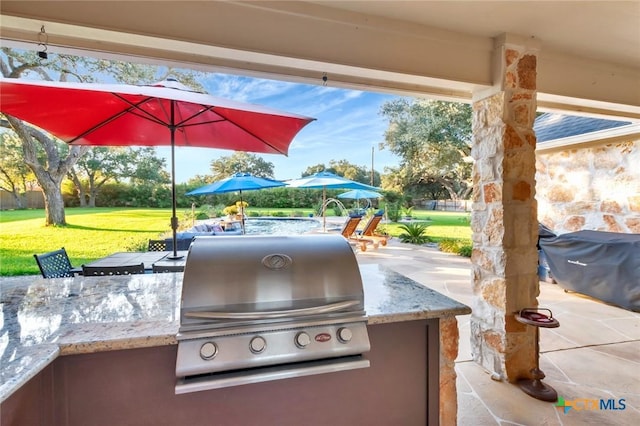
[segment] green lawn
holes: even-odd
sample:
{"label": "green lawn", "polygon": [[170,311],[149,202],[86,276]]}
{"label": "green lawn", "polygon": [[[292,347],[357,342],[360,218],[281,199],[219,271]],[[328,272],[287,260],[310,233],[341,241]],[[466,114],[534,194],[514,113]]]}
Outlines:
{"label": "green lawn", "polygon": [[[74,267],[118,251],[146,250],[148,239],[156,239],[163,234],[169,235],[171,209],[115,208],[66,208],[67,227],[44,227],[44,210],[0,211],[0,276],[40,274],[32,255],[65,247]],[[434,211],[414,211],[413,216],[416,221],[430,221],[426,234],[433,241],[449,238],[470,240],[469,214]],[[305,217],[310,213],[311,209],[259,209],[260,214],[274,214],[293,215],[302,212]],[[383,227],[394,237],[402,232],[398,224],[388,224]],[[178,216],[183,217],[183,211],[179,210]]]}
{"label": "green lawn", "polygon": [[0,211],[0,276],[39,274],[33,255],[65,247],[74,266],[105,256],[113,252],[146,249],[148,239],[157,238],[160,234],[170,231],[171,209],[148,209],[98,208],[92,209],[66,208],[67,227],[44,227],[44,210]]}
{"label": "green lawn", "polygon": [[[467,240],[471,244],[470,213],[465,213],[424,210],[413,210],[412,215],[413,221],[426,223],[429,225],[425,233],[431,241],[437,242],[445,238]],[[397,236],[401,233],[400,224],[392,223],[384,226],[391,236]]]}

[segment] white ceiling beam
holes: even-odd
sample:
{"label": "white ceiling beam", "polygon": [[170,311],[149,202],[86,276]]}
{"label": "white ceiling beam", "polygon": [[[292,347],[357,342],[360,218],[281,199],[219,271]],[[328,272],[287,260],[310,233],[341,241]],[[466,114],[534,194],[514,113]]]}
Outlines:
{"label": "white ceiling beam", "polygon": [[[491,52],[494,39],[470,36],[407,22],[360,14],[302,2],[174,2],[162,1],[20,2],[3,0],[0,4],[0,37],[3,45],[25,43],[35,49],[40,28],[44,24],[52,51],[56,48],[123,58],[135,58],[144,62],[187,65],[200,69],[320,84],[324,72],[333,86],[470,102],[474,93],[492,86]],[[542,108],[576,110],[635,119],[640,119],[640,73],[635,70],[547,51],[542,42],[538,65],[539,104]]]}

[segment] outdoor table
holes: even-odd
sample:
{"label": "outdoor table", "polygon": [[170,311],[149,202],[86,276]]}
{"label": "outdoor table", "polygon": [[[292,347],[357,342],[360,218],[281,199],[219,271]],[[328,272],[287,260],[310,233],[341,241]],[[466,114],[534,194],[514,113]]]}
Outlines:
{"label": "outdoor table", "polygon": [[[169,259],[168,256],[174,253],[171,251],[148,251],[146,252],[117,252],[105,257],[86,264],[84,266],[99,267],[106,267],[123,266],[144,263],[145,273],[151,273],[154,264],[164,266],[177,266],[183,269],[186,261],[188,251],[178,251],[178,254],[183,256],[179,259]],[[72,269],[75,274],[82,274],[82,267]]]}

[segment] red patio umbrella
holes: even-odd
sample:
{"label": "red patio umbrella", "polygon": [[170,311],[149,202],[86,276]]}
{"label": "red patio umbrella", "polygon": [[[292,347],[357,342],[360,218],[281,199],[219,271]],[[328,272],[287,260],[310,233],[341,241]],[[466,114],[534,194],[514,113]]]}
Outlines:
{"label": "red patio umbrella", "polygon": [[229,100],[194,91],[174,80],[167,80],[146,86],[106,84],[51,82],[0,78],[0,111],[40,127],[69,144],[103,146],[152,146],[171,145],[172,209],[171,227],[173,232],[174,250],[173,256],[177,257],[176,233],[178,222],[176,215],[175,176],[175,146],[207,147],[249,152],[287,154],[291,141],[302,128],[315,119],[283,112],[266,107]]}

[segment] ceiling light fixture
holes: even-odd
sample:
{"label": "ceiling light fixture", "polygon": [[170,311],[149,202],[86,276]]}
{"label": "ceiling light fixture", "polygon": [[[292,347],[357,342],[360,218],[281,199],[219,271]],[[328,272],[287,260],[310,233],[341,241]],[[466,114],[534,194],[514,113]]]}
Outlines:
{"label": "ceiling light fixture", "polygon": [[44,25],[42,25],[40,32],[38,35],[38,48],[43,49],[37,52],[39,58],[44,60],[48,59],[48,55],[47,51],[48,47],[48,35],[46,34]]}

